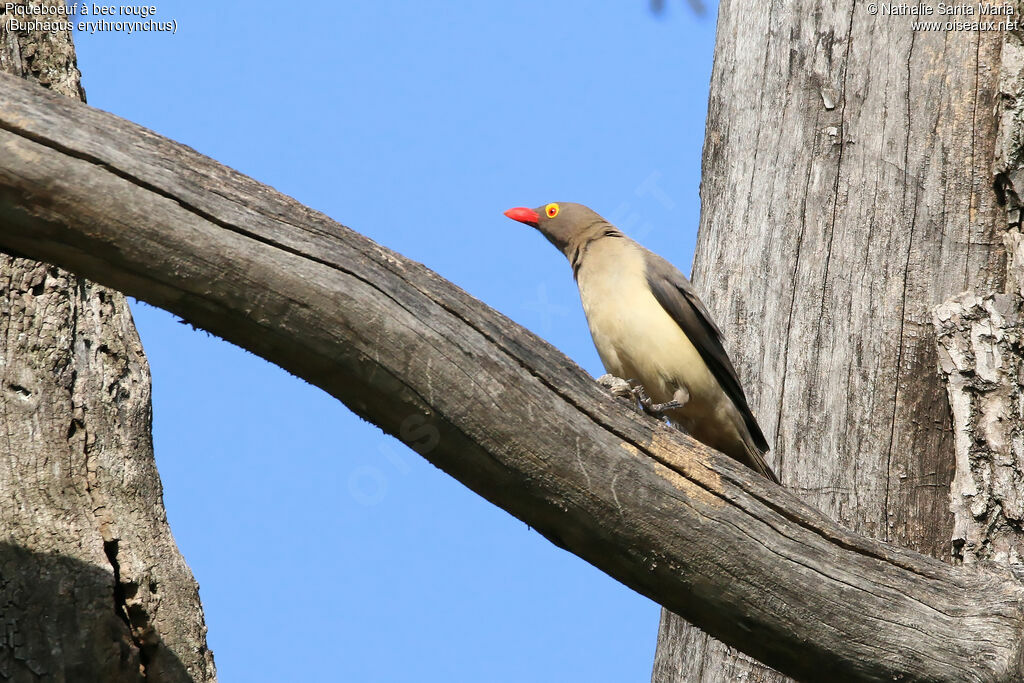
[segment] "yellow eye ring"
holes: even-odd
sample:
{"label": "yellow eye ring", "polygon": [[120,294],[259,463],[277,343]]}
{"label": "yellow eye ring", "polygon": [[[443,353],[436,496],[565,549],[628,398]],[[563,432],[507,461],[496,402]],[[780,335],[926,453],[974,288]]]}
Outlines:
{"label": "yellow eye ring", "polygon": [[553,218],[557,216],[559,212],[559,205],[556,203],[549,203],[545,208],[545,213],[548,218]]}

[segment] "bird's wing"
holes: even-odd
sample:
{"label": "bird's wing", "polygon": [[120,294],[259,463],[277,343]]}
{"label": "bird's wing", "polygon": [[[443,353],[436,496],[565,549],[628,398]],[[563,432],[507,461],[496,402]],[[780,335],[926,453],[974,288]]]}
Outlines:
{"label": "bird's wing", "polygon": [[749,407],[737,374],[722,344],[722,334],[688,280],[666,260],[650,251],[645,250],[648,283],[656,299],[682,329],[694,346],[726,394],[738,409],[756,446],[764,452],[769,450],[768,444]]}

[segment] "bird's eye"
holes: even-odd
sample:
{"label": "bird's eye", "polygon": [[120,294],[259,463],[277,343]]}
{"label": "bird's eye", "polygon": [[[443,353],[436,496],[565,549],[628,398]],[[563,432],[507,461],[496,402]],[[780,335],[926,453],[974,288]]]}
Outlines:
{"label": "bird's eye", "polygon": [[557,216],[559,212],[559,205],[556,203],[550,203],[545,207],[545,212],[548,218],[553,218]]}

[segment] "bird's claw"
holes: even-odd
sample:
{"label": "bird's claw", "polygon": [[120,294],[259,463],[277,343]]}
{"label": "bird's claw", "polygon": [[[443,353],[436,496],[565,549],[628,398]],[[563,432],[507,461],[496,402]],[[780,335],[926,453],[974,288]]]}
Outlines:
{"label": "bird's claw", "polygon": [[597,378],[597,382],[607,390],[614,397],[621,400],[625,400],[630,408],[639,413],[641,410],[634,386],[628,381],[611,374],[606,374]]}
{"label": "bird's claw", "polygon": [[646,393],[642,385],[636,384],[632,389],[633,394],[639,404],[647,413],[659,418],[664,417],[666,412],[682,408],[684,404],[674,400],[663,403],[654,403]]}
{"label": "bird's claw", "polygon": [[625,380],[610,374],[606,374],[597,378],[597,382],[608,390],[615,398],[629,398],[634,397],[633,390],[630,384]]}
{"label": "bird's claw", "polygon": [[598,377],[597,382],[607,389],[614,397],[622,399],[630,399],[631,406],[635,409],[639,406],[644,412],[659,418],[665,417],[665,413],[682,408],[684,403],[674,400],[663,403],[654,403],[647,394],[642,385],[633,380],[626,380],[610,374],[606,374]]}
{"label": "bird's claw", "polygon": [[646,404],[642,404],[645,410],[651,414],[659,417],[663,417],[665,413],[682,408],[685,405],[675,400],[663,403],[655,404],[649,402]]}

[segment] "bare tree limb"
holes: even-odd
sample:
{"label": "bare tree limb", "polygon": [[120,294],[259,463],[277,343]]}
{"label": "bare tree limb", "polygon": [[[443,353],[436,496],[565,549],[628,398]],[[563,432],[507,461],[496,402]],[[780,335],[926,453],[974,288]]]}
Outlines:
{"label": "bare tree limb", "polygon": [[426,269],[254,181],[138,126],[7,77],[0,77],[0,225],[0,247],[59,265],[157,305],[260,355],[321,387],[484,497],[519,517],[550,539],[730,644],[795,677],[811,680],[989,681],[1021,678],[1020,632],[1024,591],[1008,572],[961,568],[852,534],[748,470],[648,417],[635,414],[605,394],[586,374],[556,350]]}

